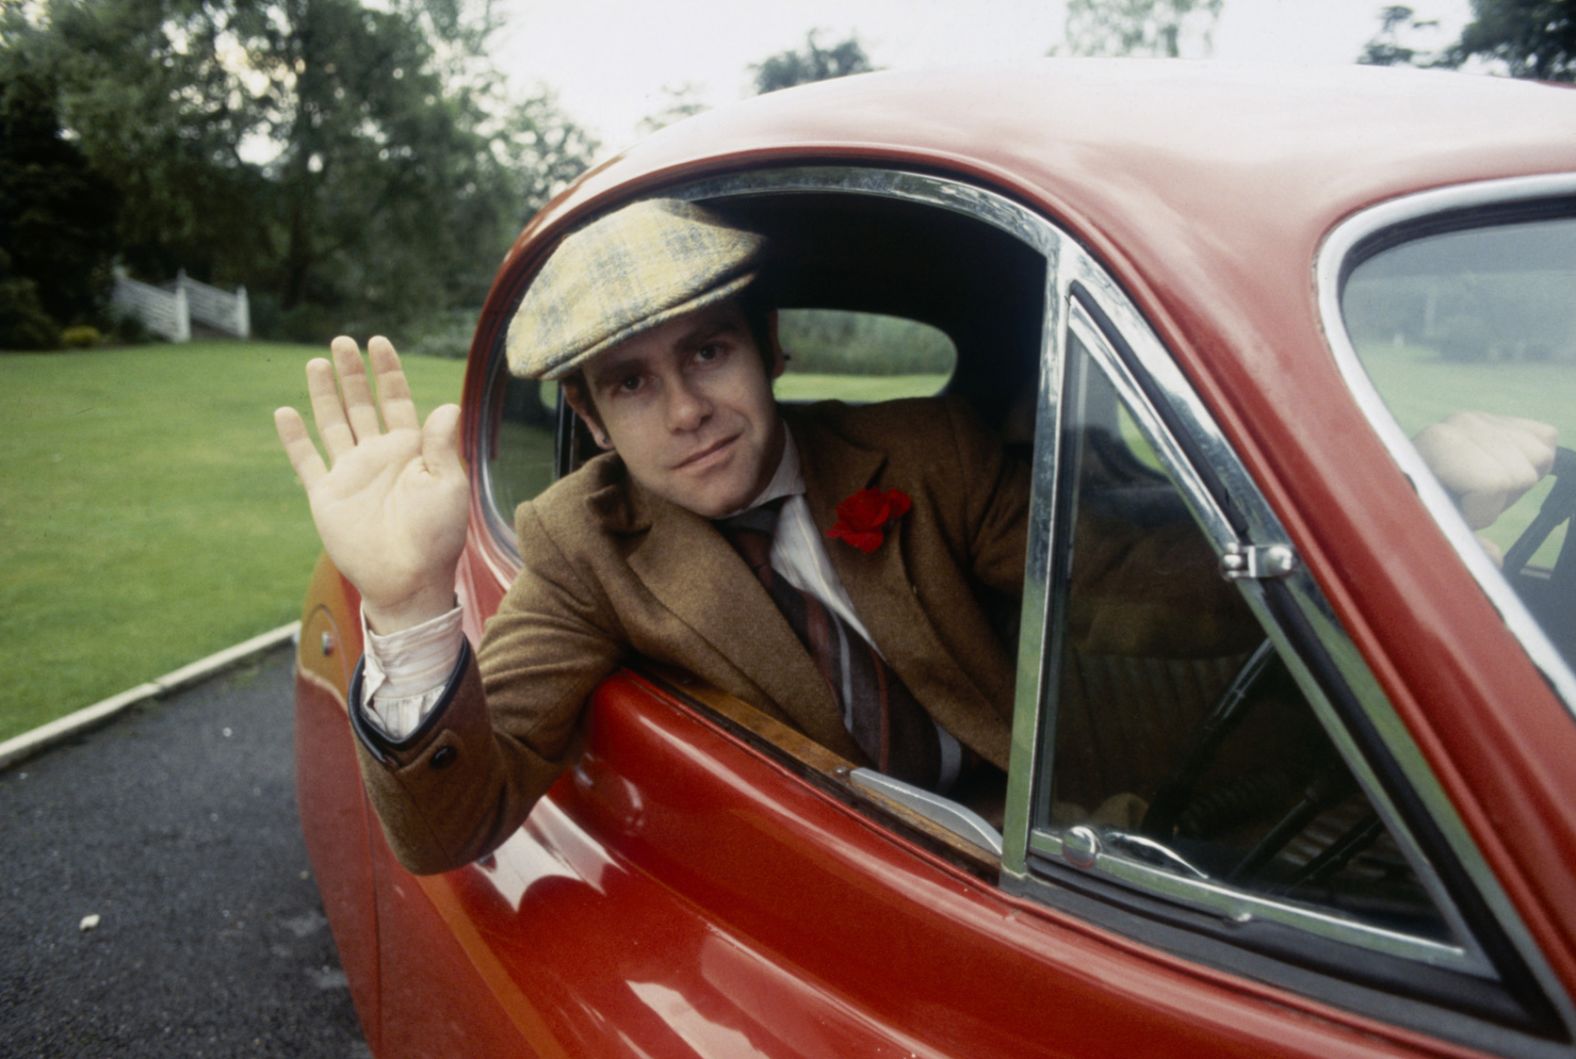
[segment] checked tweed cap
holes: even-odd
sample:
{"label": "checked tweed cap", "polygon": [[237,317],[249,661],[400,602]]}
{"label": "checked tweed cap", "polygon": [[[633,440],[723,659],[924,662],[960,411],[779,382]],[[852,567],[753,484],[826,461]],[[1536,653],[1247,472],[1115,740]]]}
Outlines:
{"label": "checked tweed cap", "polygon": [[765,241],[761,235],[736,228],[705,208],[677,200],[650,200],[625,207],[568,236],[555,250],[526,293],[509,326],[505,349],[511,373],[521,377],[555,379],[568,375],[593,356],[654,326],[740,293],[756,276]]}

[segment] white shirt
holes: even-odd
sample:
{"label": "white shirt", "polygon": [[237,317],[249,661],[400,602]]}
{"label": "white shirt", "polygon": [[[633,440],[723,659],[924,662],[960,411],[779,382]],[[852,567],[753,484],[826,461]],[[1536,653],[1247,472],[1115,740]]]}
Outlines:
{"label": "white shirt", "polygon": [[[413,733],[443,695],[462,646],[461,612],[459,607],[415,627],[384,636],[371,632],[362,616],[365,651],[363,675],[365,718],[395,742]],[[776,472],[763,490],[741,512],[784,496],[769,557],[772,568],[799,589],[825,604],[880,652],[859,617],[831,562],[805,496],[802,469],[796,446],[789,435]],[[961,763],[961,749],[956,739],[938,724],[941,753],[940,790],[946,791],[956,779]],[[851,730],[851,718],[845,706],[844,725]]]}

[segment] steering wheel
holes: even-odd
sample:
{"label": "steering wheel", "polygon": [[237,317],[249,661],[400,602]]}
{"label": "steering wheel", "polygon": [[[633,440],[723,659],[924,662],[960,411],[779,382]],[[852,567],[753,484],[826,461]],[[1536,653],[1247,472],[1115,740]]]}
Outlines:
{"label": "steering wheel", "polygon": [[[1576,515],[1576,451],[1559,446],[1550,474],[1555,478],[1555,483],[1533,520],[1505,554],[1502,569],[1508,579],[1519,575],[1526,563],[1557,526]],[[1572,549],[1576,535],[1568,532],[1554,567],[1551,581],[1568,587],[1576,573],[1576,552]]]}
{"label": "steering wheel", "polygon": [[1194,731],[1187,750],[1180,756],[1179,762],[1160,784],[1140,824],[1140,832],[1163,841],[1173,835],[1187,810],[1193,805],[1198,781],[1219,752],[1224,741],[1246,715],[1248,705],[1255,700],[1255,690],[1273,668],[1280,665],[1279,656],[1266,638],[1250,655]]}

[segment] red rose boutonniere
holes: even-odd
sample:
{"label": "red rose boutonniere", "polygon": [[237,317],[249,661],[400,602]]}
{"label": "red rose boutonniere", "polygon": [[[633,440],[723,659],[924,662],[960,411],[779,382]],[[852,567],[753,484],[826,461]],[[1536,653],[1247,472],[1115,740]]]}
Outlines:
{"label": "red rose boutonniere", "polygon": [[837,521],[827,533],[828,538],[840,539],[866,554],[872,553],[883,543],[886,529],[909,511],[912,506],[911,498],[900,490],[865,489],[853,494],[839,503],[836,509]]}

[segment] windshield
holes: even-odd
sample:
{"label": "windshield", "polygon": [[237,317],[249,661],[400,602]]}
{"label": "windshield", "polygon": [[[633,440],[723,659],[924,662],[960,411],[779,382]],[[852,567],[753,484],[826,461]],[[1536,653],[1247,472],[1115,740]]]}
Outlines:
{"label": "windshield", "polygon": [[[1515,216],[1427,234],[1388,245],[1361,260],[1350,272],[1341,291],[1341,311],[1351,342],[1380,396],[1459,509],[1480,548],[1493,560],[1569,666],[1576,662],[1576,535],[1569,534],[1568,517],[1576,507],[1576,346],[1576,220],[1547,208],[1536,214],[1524,208]],[[1514,484],[1494,495],[1475,495],[1451,469],[1464,464],[1440,439],[1477,439],[1475,472],[1504,474]],[[1524,457],[1538,466],[1527,477]]]}

